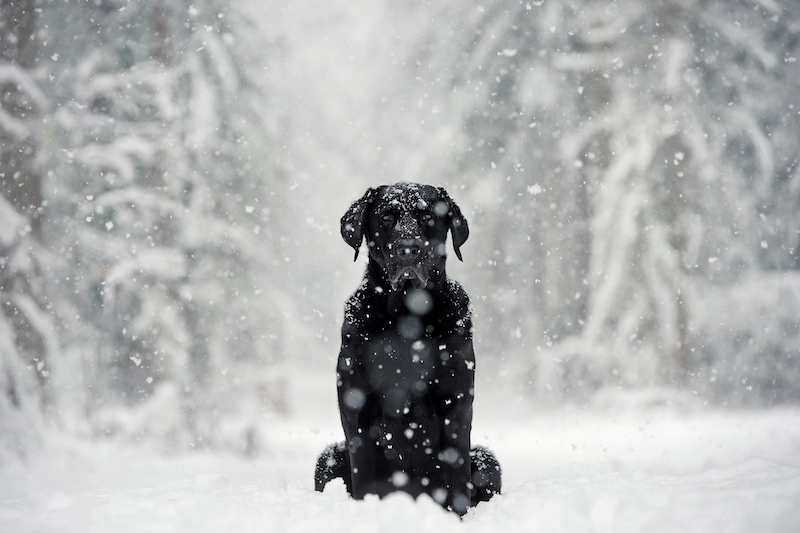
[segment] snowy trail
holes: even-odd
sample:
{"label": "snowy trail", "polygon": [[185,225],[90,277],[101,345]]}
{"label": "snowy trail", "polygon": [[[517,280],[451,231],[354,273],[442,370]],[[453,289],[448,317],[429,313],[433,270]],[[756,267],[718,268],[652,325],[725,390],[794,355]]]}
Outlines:
{"label": "snowy trail", "polygon": [[260,457],[250,460],[226,454],[190,453],[171,456],[126,445],[56,438],[29,465],[8,465],[0,470],[0,531],[13,533],[52,532],[306,532],[442,531],[493,532],[604,532],[793,532],[800,531],[800,409],[735,412],[664,409],[619,411],[567,409],[535,412],[523,401],[505,403],[507,410],[492,410],[502,393],[485,393],[477,408],[474,441],[490,445],[497,453],[504,467],[504,494],[471,510],[462,522],[429,499],[415,502],[403,494],[360,502],[349,500],[341,482],[331,484],[324,494],[314,493],[311,478],[312,463],[323,444],[339,439],[335,408],[328,400],[329,391],[310,378],[296,393],[299,407],[292,417],[268,422],[268,443]]}

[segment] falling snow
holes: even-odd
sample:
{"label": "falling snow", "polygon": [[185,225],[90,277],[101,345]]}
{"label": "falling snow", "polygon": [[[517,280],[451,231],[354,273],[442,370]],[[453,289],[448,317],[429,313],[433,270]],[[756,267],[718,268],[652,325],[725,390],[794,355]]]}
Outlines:
{"label": "falling snow", "polygon": [[[0,532],[255,531],[669,531],[794,532],[800,530],[800,169],[798,2],[522,0],[421,3],[356,1],[44,2],[20,0],[0,6],[0,304]],[[319,450],[342,439],[335,372],[353,370],[353,358],[337,363],[342,323],[368,320],[365,291],[390,288],[359,286],[365,266],[340,239],[340,217],[368,187],[406,181],[442,185],[457,199],[472,229],[469,241],[447,262],[450,289],[467,308],[456,310],[475,345],[475,425],[471,441],[489,446],[503,463],[504,493],[458,517],[441,511],[439,492],[414,502],[405,494],[351,501],[338,480],[316,494],[310,477]],[[408,184],[391,192],[388,202],[430,210],[444,218],[451,208],[446,201],[430,205]],[[405,305],[420,316],[430,311],[431,296],[423,289],[407,293]],[[424,426],[408,426],[381,437],[389,444],[424,438]],[[421,366],[426,349],[449,361],[448,346],[422,343],[411,352]],[[358,410],[368,391],[349,389],[342,404]],[[390,481],[402,488],[411,474],[396,471]],[[412,332],[420,325],[412,320],[398,326]],[[443,461],[461,459],[444,450]]]}

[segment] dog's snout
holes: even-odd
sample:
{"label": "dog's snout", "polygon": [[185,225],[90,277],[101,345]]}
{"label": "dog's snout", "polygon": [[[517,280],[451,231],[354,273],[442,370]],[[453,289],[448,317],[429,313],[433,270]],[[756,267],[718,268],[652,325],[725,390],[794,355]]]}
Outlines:
{"label": "dog's snout", "polygon": [[419,258],[422,252],[422,245],[420,241],[416,239],[400,239],[395,243],[396,254],[401,260],[410,262],[415,261]]}

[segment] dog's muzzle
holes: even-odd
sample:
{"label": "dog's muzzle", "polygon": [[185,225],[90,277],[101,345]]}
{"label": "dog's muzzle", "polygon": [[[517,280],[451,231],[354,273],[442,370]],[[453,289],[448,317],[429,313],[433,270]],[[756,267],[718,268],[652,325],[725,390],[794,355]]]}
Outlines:
{"label": "dog's muzzle", "polygon": [[390,246],[390,257],[388,267],[388,277],[393,289],[397,290],[408,282],[416,289],[422,289],[426,287],[429,278],[428,267],[428,255],[422,242],[418,239],[399,239]]}

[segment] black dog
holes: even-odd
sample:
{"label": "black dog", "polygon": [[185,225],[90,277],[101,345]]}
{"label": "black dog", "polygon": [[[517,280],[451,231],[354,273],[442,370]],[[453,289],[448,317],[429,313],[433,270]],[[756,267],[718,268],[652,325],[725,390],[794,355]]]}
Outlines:
{"label": "black dog", "polygon": [[427,493],[443,506],[463,516],[469,506],[500,492],[500,467],[493,455],[484,448],[471,449],[470,440],[474,386],[474,357],[469,299],[460,285],[445,275],[446,237],[450,230],[456,255],[461,260],[460,248],[470,235],[466,219],[444,189],[407,183],[371,188],[345,213],[340,224],[343,238],[357,253],[365,237],[369,248],[369,261],[363,283],[347,302],[337,372],[338,397],[345,442],[328,448],[319,458],[315,478],[318,491],[333,477],[343,477],[349,493],[358,500],[371,493],[382,497],[399,489],[415,496]]}

